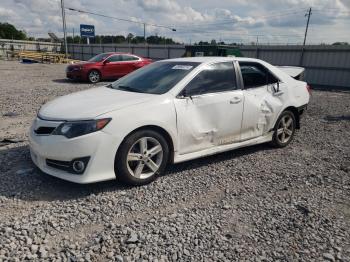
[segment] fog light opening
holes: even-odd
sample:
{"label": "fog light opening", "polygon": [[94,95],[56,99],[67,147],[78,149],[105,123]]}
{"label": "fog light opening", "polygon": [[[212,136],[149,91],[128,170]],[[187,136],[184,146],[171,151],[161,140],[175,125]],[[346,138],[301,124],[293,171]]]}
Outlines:
{"label": "fog light opening", "polygon": [[78,173],[82,173],[84,171],[85,167],[85,163],[83,161],[79,160],[75,161],[74,160],[72,167],[74,171]]}

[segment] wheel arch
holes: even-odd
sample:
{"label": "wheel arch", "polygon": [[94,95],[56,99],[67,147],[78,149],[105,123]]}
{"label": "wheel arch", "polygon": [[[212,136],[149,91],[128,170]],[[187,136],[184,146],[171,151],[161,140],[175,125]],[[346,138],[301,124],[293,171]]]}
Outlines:
{"label": "wheel arch", "polygon": [[125,139],[134,133],[141,130],[151,130],[157,132],[163,136],[166,140],[169,147],[169,162],[172,163],[174,162],[174,143],[173,139],[168,131],[161,127],[156,125],[146,125],[137,128],[130,132],[125,136],[123,140],[120,144],[117,151],[116,156],[117,157],[119,150]]}
{"label": "wheel arch", "polygon": [[87,77],[88,80],[89,78],[89,76],[90,72],[95,71],[97,71],[98,72],[100,76],[100,80],[102,80],[102,74],[101,70],[100,70],[97,68],[92,68],[88,69],[86,77]]}
{"label": "wheel arch", "polygon": [[296,129],[300,129],[300,115],[298,110],[297,107],[291,106],[290,106],[286,108],[281,112],[280,116],[283,112],[288,111],[292,112],[295,118],[296,122]]}

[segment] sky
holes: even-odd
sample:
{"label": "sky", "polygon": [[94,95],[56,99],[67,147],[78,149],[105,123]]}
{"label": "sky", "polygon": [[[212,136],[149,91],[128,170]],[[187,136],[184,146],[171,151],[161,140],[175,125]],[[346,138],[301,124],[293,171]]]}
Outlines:
{"label": "sky", "polygon": [[[65,6],[106,15],[135,21],[167,26],[176,29],[176,32],[160,27],[146,26],[146,36],[157,34],[161,36],[171,37],[177,41],[185,43],[192,43],[200,41],[210,41],[214,39],[218,41],[245,43],[253,42],[291,44],[302,43],[307,19],[305,15],[311,6],[312,12],[307,42],[309,44],[344,42],[350,42],[350,0],[210,0],[69,0],[65,0]],[[18,28],[26,31],[29,36],[40,37],[48,37],[47,33],[52,32],[61,37],[63,33],[60,0],[0,0],[0,22],[9,22]],[[91,24],[95,26],[96,34],[126,35],[130,33],[137,35],[143,35],[143,25],[66,10],[66,19],[68,35],[72,35],[73,29],[78,33],[80,24]]]}

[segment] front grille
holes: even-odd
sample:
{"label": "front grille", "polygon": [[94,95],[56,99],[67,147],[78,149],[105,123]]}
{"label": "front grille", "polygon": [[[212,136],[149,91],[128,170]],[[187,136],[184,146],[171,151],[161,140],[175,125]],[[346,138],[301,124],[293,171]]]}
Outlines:
{"label": "front grille", "polygon": [[35,132],[35,133],[39,135],[48,135],[52,133],[55,129],[55,127],[48,127],[42,126],[37,129],[33,131]]}

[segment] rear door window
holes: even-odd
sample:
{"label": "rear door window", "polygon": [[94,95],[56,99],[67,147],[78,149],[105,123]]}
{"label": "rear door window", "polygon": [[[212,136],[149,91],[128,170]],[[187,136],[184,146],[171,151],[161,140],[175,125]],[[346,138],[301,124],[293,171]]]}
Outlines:
{"label": "rear door window", "polygon": [[262,65],[258,63],[245,62],[241,62],[239,63],[240,67],[243,80],[245,89],[264,86],[269,84],[273,84],[278,82],[278,80],[267,68]]}
{"label": "rear door window", "polygon": [[135,61],[140,59],[136,57],[135,56],[127,55],[121,55],[123,61]]}

